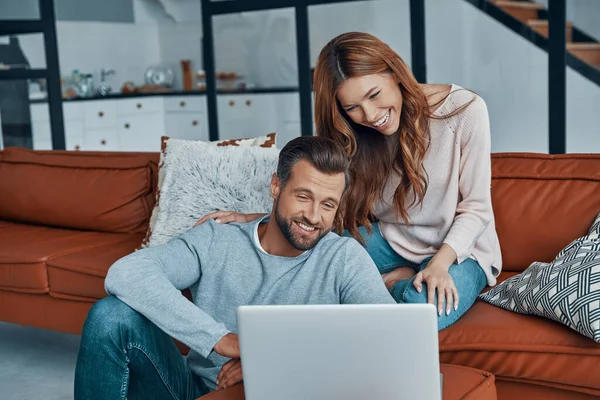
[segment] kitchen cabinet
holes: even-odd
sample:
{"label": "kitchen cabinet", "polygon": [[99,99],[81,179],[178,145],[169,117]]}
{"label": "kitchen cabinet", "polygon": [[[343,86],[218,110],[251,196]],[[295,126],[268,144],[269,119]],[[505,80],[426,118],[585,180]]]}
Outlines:
{"label": "kitchen cabinet", "polygon": [[206,112],[206,96],[182,96],[180,97],[164,97],[165,121],[165,135],[171,137],[179,139],[209,141],[208,126],[208,120]]}
{"label": "kitchen cabinet", "polygon": [[101,129],[114,128],[116,124],[117,114],[117,101],[97,100],[99,101],[90,101],[82,102],[81,105],[68,103],[63,105],[63,109],[67,109],[75,113],[78,109],[83,109],[83,118],[86,129]]}
{"label": "kitchen cabinet", "polygon": [[113,128],[107,129],[89,130],[84,133],[83,150],[92,151],[120,151],[122,148],[117,130]]}
{"label": "kitchen cabinet", "polygon": [[145,114],[147,115],[127,116],[122,116],[118,118],[117,123],[118,127],[117,132],[120,144],[120,150],[125,151],[131,151],[154,152],[160,151],[161,145],[161,138],[164,134],[164,119],[163,115],[157,114]]}
{"label": "kitchen cabinet", "polygon": [[[39,106],[45,106],[36,109],[35,113],[32,111],[32,124],[33,146],[36,150],[52,150],[51,128],[46,105],[39,104]],[[67,150],[83,150],[83,136],[84,128],[82,120],[72,119],[68,120],[65,118],[64,126],[65,125],[66,146]],[[44,107],[46,108],[46,113],[44,114]]]}
{"label": "kitchen cabinet", "polygon": [[[209,137],[206,99],[205,95],[187,95],[183,96],[150,96],[146,97],[63,102],[67,148],[71,150],[112,151],[160,151],[162,135],[180,139],[209,141]],[[298,93],[273,93],[271,94],[219,94],[217,99],[220,139],[247,138],[261,136],[277,131],[277,147],[281,148],[290,140],[300,135],[300,119]],[[31,105],[33,139],[34,149],[51,149],[50,124],[47,103],[36,103]]]}
{"label": "kitchen cabinet", "polygon": [[115,100],[117,107],[117,112],[119,116],[136,116],[154,113],[163,113],[163,97],[140,97],[142,98],[122,99]]}
{"label": "kitchen cabinet", "polygon": [[282,94],[258,94],[236,95],[218,95],[217,102],[220,139],[231,139],[243,137],[252,137],[261,136],[273,132],[277,132],[277,147],[281,148],[290,140],[300,135],[300,119],[298,93],[284,93]]}
{"label": "kitchen cabinet", "polygon": [[173,113],[186,112],[195,112],[206,113],[206,96],[181,96],[179,97],[164,97],[164,107],[166,112],[168,113],[175,112]]}
{"label": "kitchen cabinet", "polygon": [[166,126],[165,135],[173,138],[189,140],[209,141],[208,128],[208,122],[205,114],[197,113],[167,113],[165,117],[165,122]]}
{"label": "kitchen cabinet", "polygon": [[[160,138],[164,133],[164,122],[162,98],[148,98],[137,99],[111,99],[62,103],[65,122],[65,133],[68,150],[115,151],[160,151]],[[47,104],[43,103],[31,104],[32,125],[34,149],[51,149],[50,127]]]}

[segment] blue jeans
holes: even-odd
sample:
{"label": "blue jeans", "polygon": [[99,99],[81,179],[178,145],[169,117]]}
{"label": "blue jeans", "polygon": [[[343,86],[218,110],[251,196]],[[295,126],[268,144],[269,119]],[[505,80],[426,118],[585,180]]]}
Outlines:
{"label": "blue jeans", "polygon": [[[457,311],[452,307],[449,316],[445,312],[445,307],[442,315],[438,317],[438,329],[443,330],[455,322],[473,305],[479,294],[487,284],[487,279],[478,262],[469,258],[459,264],[451,264],[449,273],[453,280],[459,295],[459,305]],[[365,248],[375,263],[381,275],[403,266],[412,268],[417,272],[422,271],[427,265],[431,257],[418,264],[410,262],[398,255],[383,237],[376,222],[370,235],[367,234],[366,228],[360,227],[359,232],[366,241]],[[398,303],[427,303],[427,286],[424,282],[421,294],[413,286],[414,277],[408,280],[399,281],[389,291]],[[434,300],[437,307],[438,301],[436,293]],[[346,230],[343,236],[351,236]]]}
{"label": "blue jeans", "polygon": [[74,396],[75,400],[142,399],[162,399],[193,400],[209,392],[200,379],[192,373],[186,361],[171,338],[146,318],[115,297],[109,296],[97,302],[90,311],[84,326],[76,366]]}

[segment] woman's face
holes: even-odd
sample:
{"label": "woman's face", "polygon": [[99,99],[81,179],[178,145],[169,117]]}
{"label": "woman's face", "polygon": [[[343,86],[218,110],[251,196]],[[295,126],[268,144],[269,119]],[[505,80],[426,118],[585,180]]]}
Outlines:
{"label": "woman's face", "polygon": [[387,73],[373,74],[350,78],[342,83],[337,92],[337,99],[342,107],[353,122],[373,128],[385,135],[392,135],[398,131],[403,100],[399,86],[392,74]]}

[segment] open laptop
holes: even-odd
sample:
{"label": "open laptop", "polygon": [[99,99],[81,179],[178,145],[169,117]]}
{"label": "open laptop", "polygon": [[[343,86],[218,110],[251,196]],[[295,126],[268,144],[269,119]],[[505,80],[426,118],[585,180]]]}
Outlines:
{"label": "open laptop", "polygon": [[243,306],[238,308],[237,313],[244,386],[247,400],[363,400],[368,399],[387,400],[412,399],[441,400],[441,380],[438,347],[437,317],[435,307],[429,304],[400,304],[396,305],[309,305],[287,306]]}

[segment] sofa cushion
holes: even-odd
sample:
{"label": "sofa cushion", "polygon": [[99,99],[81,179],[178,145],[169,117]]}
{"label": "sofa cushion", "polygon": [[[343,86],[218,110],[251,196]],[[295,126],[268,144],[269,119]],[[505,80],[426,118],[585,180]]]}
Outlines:
{"label": "sofa cushion", "polygon": [[578,155],[573,154],[553,155],[518,153],[500,153],[492,155],[492,202],[494,210],[496,227],[502,251],[504,271],[524,271],[533,261],[549,262],[571,241],[586,234],[600,208],[600,154]]}
{"label": "sofa cushion", "polygon": [[143,234],[129,235],[124,241],[102,245],[74,252],[53,258],[47,261],[48,276],[50,292],[54,297],[77,296],[89,300],[101,299],[107,295],[104,289],[104,279],[110,266],[119,259],[133,252],[140,244],[144,236]]}
{"label": "sofa cushion", "polygon": [[58,227],[120,233],[145,232],[154,202],[154,190],[156,175],[158,154],[150,153],[104,153],[98,152],[34,151],[17,148],[6,148],[3,152],[0,164],[0,219],[54,226]]}
{"label": "sofa cushion", "polygon": [[478,300],[471,309],[456,323],[447,329],[440,332],[440,354],[442,362],[478,368],[492,373],[499,378],[535,381],[541,384],[562,384],[566,386],[595,390],[600,390],[600,369],[596,368],[600,360],[600,345],[560,324],[543,318],[521,315],[504,310]]}
{"label": "sofa cushion", "polygon": [[51,258],[99,246],[121,242],[127,239],[131,235],[96,232],[89,232],[47,227],[0,221],[0,289],[28,293],[47,293],[49,289],[48,277],[45,263]]}

